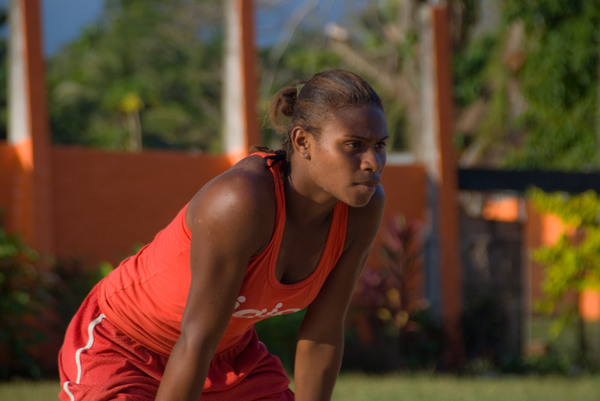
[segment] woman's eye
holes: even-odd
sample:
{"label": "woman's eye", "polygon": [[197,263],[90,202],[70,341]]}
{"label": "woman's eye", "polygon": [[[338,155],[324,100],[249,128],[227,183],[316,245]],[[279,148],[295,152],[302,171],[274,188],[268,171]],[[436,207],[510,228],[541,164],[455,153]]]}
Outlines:
{"label": "woman's eye", "polygon": [[351,148],[355,149],[360,148],[361,144],[360,142],[348,142],[347,145],[348,146]]}
{"label": "woman's eye", "polygon": [[386,148],[387,144],[386,142],[379,142],[375,144],[375,148],[381,150]]}

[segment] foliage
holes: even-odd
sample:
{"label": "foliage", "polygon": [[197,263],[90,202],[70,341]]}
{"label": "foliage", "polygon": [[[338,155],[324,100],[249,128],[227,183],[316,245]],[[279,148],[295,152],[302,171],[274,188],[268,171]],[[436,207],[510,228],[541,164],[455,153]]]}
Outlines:
{"label": "foliage", "polygon": [[261,342],[265,344],[268,350],[273,354],[280,358],[283,365],[288,372],[293,372],[298,331],[305,314],[305,310],[294,313],[270,317],[259,322],[255,326],[258,335]]}
{"label": "foliage", "polygon": [[[141,132],[145,147],[193,148],[212,151],[219,148],[221,59],[223,43],[220,22],[221,6],[214,0],[202,2],[177,1],[107,0],[105,12],[99,22],[87,28],[81,37],[50,60],[48,69],[51,121],[54,141],[123,149]],[[479,157],[470,157],[475,162],[520,168],[589,169],[597,164],[596,121],[597,100],[600,0],[546,0],[501,2],[502,17],[498,28],[484,35],[472,34],[479,7],[488,5],[474,0],[451,0],[455,100],[459,116],[469,114],[483,104],[483,118],[478,118],[473,132],[456,132],[456,144]],[[420,132],[422,118],[419,9],[422,2],[415,0],[397,1],[387,0],[366,3],[336,28],[339,35],[331,35],[331,27],[308,18],[298,25],[293,37],[270,41],[260,49],[260,110],[264,110],[273,91],[297,79],[304,79],[325,68],[349,68],[366,77],[380,94],[385,105],[390,135],[390,150],[403,150],[410,147],[412,138]],[[524,42],[510,51],[516,26],[524,26]],[[279,141],[266,128],[262,137],[265,144],[276,147]]]}
{"label": "foliage", "polygon": [[561,235],[556,244],[543,247],[535,251],[533,255],[535,260],[546,266],[546,277],[543,284],[544,297],[538,305],[539,309],[548,314],[558,313],[553,332],[558,333],[564,325],[576,321],[579,332],[579,363],[584,367],[588,366],[587,355],[587,342],[584,325],[577,307],[577,302],[573,302],[569,305],[569,293],[579,294],[583,289],[591,287],[600,288],[600,226],[598,219],[600,212],[600,201],[596,193],[589,191],[578,195],[570,196],[561,193],[547,194],[538,189],[530,190],[530,196],[536,208],[542,212],[556,214],[563,223],[573,225],[576,229],[576,236]]}
{"label": "foliage", "polygon": [[17,236],[8,233],[0,226],[0,380],[6,380],[12,374],[18,374],[38,378],[41,374],[38,364],[32,358],[29,352],[30,347],[37,344],[44,339],[40,329],[44,326],[47,306],[52,304],[52,297],[48,290],[52,283],[52,276],[39,269],[40,261],[39,255]]}
{"label": "foliage", "polygon": [[44,371],[42,366],[48,365],[39,358],[47,358],[47,354],[41,355],[33,350],[38,346],[42,346],[56,337],[62,337],[70,320],[86,295],[96,283],[113,268],[109,264],[103,264],[96,269],[87,268],[76,263],[56,263],[42,256],[23,241],[20,236],[8,233],[0,225],[0,382],[16,376],[38,379],[49,372]]}
{"label": "foliage", "polygon": [[484,364],[489,370],[503,369],[505,364],[516,356],[506,352],[505,341],[507,337],[508,317],[499,299],[491,294],[465,300],[463,312],[461,317],[462,323],[463,340],[465,345],[465,356],[468,364],[472,368],[478,364]]}
{"label": "foliage", "polygon": [[481,96],[486,96],[486,65],[494,55],[493,49],[495,48],[497,39],[492,35],[484,35],[474,39],[466,46],[457,50],[453,58],[453,91],[456,107],[461,108],[476,101]]}
{"label": "foliage", "polygon": [[349,332],[347,355],[345,362],[346,367],[378,372],[401,367],[411,369],[435,368],[439,362],[445,338],[440,323],[433,315],[422,298],[418,287],[421,271],[421,249],[419,235],[420,225],[415,221],[406,221],[403,217],[387,220],[382,232],[381,265],[376,268],[367,268],[361,277],[356,289],[348,318]]}
{"label": "foliage", "polygon": [[443,352],[446,345],[446,336],[439,318],[427,307],[422,307],[411,312],[406,326],[400,329],[398,342],[401,367],[413,370],[417,369],[426,370],[434,370],[441,366]]}
{"label": "foliage", "polygon": [[599,36],[600,0],[551,0],[524,2],[511,0],[506,4],[507,19],[520,19],[524,21],[528,39],[528,55],[520,79],[523,84],[523,93],[529,105],[523,117],[528,130],[524,147],[514,156],[512,163],[528,167],[546,167],[568,169],[583,169],[592,167],[597,163],[596,144],[597,118],[588,118],[597,114],[598,94],[598,72]]}
{"label": "foliage", "polygon": [[[97,23],[88,27],[78,39],[49,60],[48,73],[52,132],[55,143],[78,144],[118,149],[136,149],[136,138],[141,135],[144,147],[194,148],[205,150],[219,150],[221,59],[223,44],[220,22],[221,5],[216,1],[192,2],[185,0],[166,2],[159,0],[106,0],[105,12]],[[384,0],[353,7],[357,13],[345,15],[342,36],[330,35],[332,25],[313,20],[308,11],[289,39],[282,34],[276,41],[270,40],[260,50],[260,110],[266,110],[273,91],[298,79],[307,79],[317,71],[329,68],[349,68],[366,77],[382,97],[385,108],[392,152],[410,148],[411,138],[420,132],[420,53],[418,13],[421,1],[413,0],[404,1]],[[461,23],[455,36],[460,42],[465,38],[475,19],[477,4],[476,0],[456,0],[451,2],[453,10],[459,10]],[[281,141],[266,128],[263,133],[263,143],[276,148]],[[295,11],[287,21],[276,23],[284,30],[295,23]]]}
{"label": "foliage", "polygon": [[540,190],[531,190],[530,196],[538,210],[548,213],[556,214],[563,223],[577,227],[577,241],[565,234],[562,235],[556,244],[539,249],[533,254],[536,260],[548,266],[544,290],[548,300],[544,305],[544,310],[551,311],[569,290],[580,291],[585,288],[600,283],[600,225],[597,220],[600,212],[600,201],[594,191],[588,191],[581,194],[569,197],[561,193],[547,194]]}
{"label": "foliage", "polygon": [[191,148],[209,150],[218,146],[220,135],[220,83],[221,79],[222,27],[216,22],[220,19],[221,7],[216,1],[194,2],[183,0],[166,2],[158,0],[106,0],[104,12],[98,22],[87,27],[80,36],[48,61],[49,105],[53,142],[65,144],[77,144],[117,149],[131,149],[130,140],[141,133],[144,147]]}
{"label": "foliage", "polygon": [[589,169],[597,164],[596,148],[596,118],[588,118],[597,114],[598,94],[598,79],[597,66],[600,30],[597,22],[600,17],[600,2],[596,0],[540,0],[528,2],[512,0],[505,2],[504,17],[507,24],[522,21],[525,31],[525,59],[522,67],[516,74],[527,109],[518,117],[522,128],[523,140],[514,153],[507,158],[507,163],[514,167],[576,170]]}
{"label": "foliage", "polygon": [[421,300],[417,285],[421,266],[420,262],[421,254],[418,235],[420,224],[415,221],[407,221],[401,216],[386,221],[382,231],[383,244],[380,254],[382,264],[376,269],[366,269],[358,285],[354,300],[359,304],[369,304],[378,307],[375,314],[379,320],[389,323],[398,328],[403,327],[407,324],[408,313],[418,307]]}
{"label": "foliage", "polygon": [[597,117],[598,101],[598,77],[597,62],[600,49],[600,26],[596,23],[600,17],[600,0],[509,0],[497,3],[501,8],[498,26],[486,35],[473,37],[456,52],[454,63],[456,104],[459,112],[459,120],[475,124],[473,135],[457,131],[457,143],[465,149],[463,162],[523,169],[529,168],[542,169],[587,170],[597,165]]}

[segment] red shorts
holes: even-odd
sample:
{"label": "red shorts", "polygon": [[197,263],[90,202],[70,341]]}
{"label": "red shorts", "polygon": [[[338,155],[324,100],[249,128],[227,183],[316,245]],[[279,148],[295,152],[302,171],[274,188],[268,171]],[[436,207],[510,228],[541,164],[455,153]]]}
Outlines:
{"label": "red shorts", "polygon": [[[64,401],[87,400],[154,400],[168,359],[163,355],[153,352],[124,334],[105,318],[98,307],[96,289],[93,289],[69,325],[59,356],[59,370],[62,388],[59,398]],[[265,400],[290,401],[295,399],[289,387],[289,380],[279,359],[268,352],[265,346],[259,342],[256,333],[252,330],[247,333],[237,345],[216,355],[211,362],[209,372],[201,398],[202,401],[235,401]]]}

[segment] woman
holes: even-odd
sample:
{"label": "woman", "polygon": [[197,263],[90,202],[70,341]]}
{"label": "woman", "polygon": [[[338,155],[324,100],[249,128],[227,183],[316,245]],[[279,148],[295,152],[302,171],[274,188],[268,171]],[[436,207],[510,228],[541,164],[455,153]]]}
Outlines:
{"label": "woman", "polygon": [[[275,95],[269,113],[272,122],[288,134],[283,151],[252,154],[205,185],[152,242],[124,262],[93,289],[69,326],[59,358],[63,400],[97,400],[101,399],[158,400],[330,400],[341,361],[343,346],[343,323],[353,290],[367,257],[381,219],[385,196],[379,182],[385,163],[386,122],[379,97],[363,79],[343,69],[321,72],[302,84],[283,89]],[[254,333],[253,323],[266,317],[299,311],[308,308],[299,331],[294,373],[295,395],[290,391],[288,379],[278,358],[270,354]],[[290,119],[287,125],[281,123],[282,118]]]}

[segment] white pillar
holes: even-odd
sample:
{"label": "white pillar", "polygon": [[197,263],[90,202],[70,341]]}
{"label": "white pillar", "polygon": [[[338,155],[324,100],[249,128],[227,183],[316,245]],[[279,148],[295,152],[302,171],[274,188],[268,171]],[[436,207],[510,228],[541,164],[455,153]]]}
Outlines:
{"label": "white pillar", "polygon": [[224,57],[223,122],[224,151],[234,161],[246,155],[250,146],[255,145],[260,145],[255,107],[256,103],[256,83],[255,66],[256,60],[254,44],[253,7],[253,0],[227,0],[224,2],[225,10],[226,38]]}

